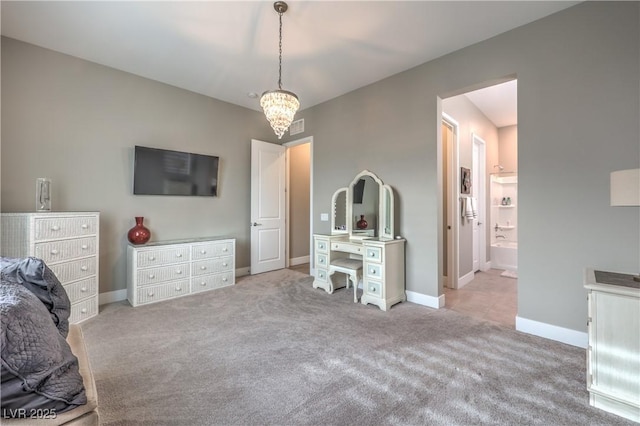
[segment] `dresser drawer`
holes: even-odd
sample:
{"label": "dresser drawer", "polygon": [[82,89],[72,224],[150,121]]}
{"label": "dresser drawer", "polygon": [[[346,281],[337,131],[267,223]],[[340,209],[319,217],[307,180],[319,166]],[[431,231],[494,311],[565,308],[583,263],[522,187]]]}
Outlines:
{"label": "dresser drawer", "polygon": [[48,264],[67,260],[77,258],[95,255],[97,250],[96,245],[96,237],[89,237],[77,239],[61,240],[35,244],[35,257],[41,258]]}
{"label": "dresser drawer", "polygon": [[367,277],[372,278],[382,279],[383,275],[383,266],[380,264],[378,264],[366,262],[365,266],[366,270],[365,273]]}
{"label": "dresser drawer", "polygon": [[197,260],[209,258],[213,257],[226,256],[233,255],[233,242],[211,242],[209,243],[197,244],[193,245],[192,250],[192,260]]}
{"label": "dresser drawer", "polygon": [[162,249],[140,251],[137,255],[137,267],[145,267],[175,263],[185,262],[189,260],[189,246],[179,246],[172,249],[168,249],[160,250]]}
{"label": "dresser drawer", "polygon": [[210,275],[206,275],[195,278],[192,278],[191,285],[191,291],[194,293],[213,289],[227,286],[233,284],[233,272],[226,272],[220,274]]}
{"label": "dresser drawer", "polygon": [[382,287],[381,282],[370,280],[366,280],[366,293],[373,296],[379,297],[383,297],[381,289],[382,289]]}
{"label": "dresser drawer", "polygon": [[363,246],[360,244],[356,244],[344,242],[334,242],[330,244],[332,250],[356,254],[362,254],[363,250]]}
{"label": "dresser drawer", "polygon": [[192,275],[195,276],[217,273],[231,270],[233,266],[233,257],[229,256],[230,257],[226,257],[210,259],[193,262],[192,267]]}
{"label": "dresser drawer", "polygon": [[382,260],[382,249],[379,247],[365,247],[365,259],[369,261],[376,262],[381,262]]}
{"label": "dresser drawer", "polygon": [[89,278],[66,285],[64,287],[71,302],[72,303],[98,294],[98,285],[97,278],[98,277],[94,276]]}
{"label": "dresser drawer", "polygon": [[95,256],[93,257],[51,265],[51,269],[62,284],[88,277],[95,275],[96,272],[97,260]]}
{"label": "dresser drawer", "polygon": [[79,302],[71,306],[71,312],[69,320],[72,323],[77,323],[94,316],[98,314],[98,295],[84,301]]}
{"label": "dresser drawer", "polygon": [[142,304],[151,303],[180,296],[190,294],[190,285],[189,280],[180,280],[182,281],[177,281],[160,285],[141,288],[137,290],[137,304]]}
{"label": "dresser drawer", "polygon": [[316,253],[320,253],[327,254],[328,252],[328,247],[329,245],[328,240],[321,239],[323,240],[316,239],[315,242],[315,251]]}
{"label": "dresser drawer", "polygon": [[162,267],[150,268],[137,271],[137,281],[138,285],[142,286],[155,284],[166,281],[173,280],[188,279],[190,275],[189,264],[187,263],[182,263]]}
{"label": "dresser drawer", "polygon": [[35,241],[61,238],[76,237],[88,235],[93,235],[98,233],[98,226],[97,217],[91,216],[78,216],[74,217],[35,218]]}
{"label": "dresser drawer", "polygon": [[324,268],[328,267],[328,255],[324,254],[316,254],[316,261],[315,263],[316,267],[324,267]]}

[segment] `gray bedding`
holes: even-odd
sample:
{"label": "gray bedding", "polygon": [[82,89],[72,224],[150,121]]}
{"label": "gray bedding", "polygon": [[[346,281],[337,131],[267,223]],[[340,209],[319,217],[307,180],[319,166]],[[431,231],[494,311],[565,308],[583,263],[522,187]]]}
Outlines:
{"label": "gray bedding", "polygon": [[[0,318],[1,330],[0,335],[2,416],[13,417],[25,410],[46,408],[59,413],[86,403],[86,398],[82,378],[79,372],[77,359],[73,354],[65,338],[68,328],[68,313],[61,312],[53,313],[51,309],[56,310],[57,302],[46,304],[42,302],[43,297],[50,298],[42,292],[37,295],[21,283],[8,279],[3,266],[0,282]],[[64,291],[58,281],[57,285]],[[61,322],[58,315],[64,318]],[[59,292],[59,288],[52,293]],[[56,326],[63,326],[61,330]]]}

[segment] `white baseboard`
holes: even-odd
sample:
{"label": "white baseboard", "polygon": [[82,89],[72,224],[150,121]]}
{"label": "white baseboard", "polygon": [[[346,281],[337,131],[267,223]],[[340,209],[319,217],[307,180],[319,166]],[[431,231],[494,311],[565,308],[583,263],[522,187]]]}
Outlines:
{"label": "white baseboard", "polygon": [[310,261],[310,256],[308,255],[306,256],[305,256],[294,258],[290,258],[289,260],[289,264],[290,266],[294,266],[309,263]]}
{"label": "white baseboard", "polygon": [[557,341],[582,348],[587,348],[588,344],[588,335],[586,332],[582,332],[553,325],[532,320],[516,316],[516,330],[526,333]]}
{"label": "white baseboard", "polygon": [[122,301],[127,299],[127,289],[123,289],[99,294],[99,305],[102,305],[115,302]]}
{"label": "white baseboard", "polygon": [[472,271],[458,279],[458,285],[457,289],[460,289],[473,280],[475,275],[473,271]]}
{"label": "white baseboard", "polygon": [[411,291],[406,291],[407,301],[429,307],[437,309],[444,307],[445,303],[445,298],[443,294],[438,297],[431,296]]}
{"label": "white baseboard", "polygon": [[483,267],[481,267],[481,271],[485,272],[490,270],[491,268],[492,270],[492,263],[493,262],[489,261],[485,263]]}

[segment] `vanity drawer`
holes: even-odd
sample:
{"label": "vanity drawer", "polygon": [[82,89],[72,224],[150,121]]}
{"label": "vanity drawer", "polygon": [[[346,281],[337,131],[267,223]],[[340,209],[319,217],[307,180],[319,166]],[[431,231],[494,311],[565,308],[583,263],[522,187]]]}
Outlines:
{"label": "vanity drawer", "polygon": [[232,284],[232,272],[224,272],[226,273],[212,275],[208,275],[195,278],[196,277],[192,278],[191,285],[191,290],[193,294],[199,292],[227,286]]}
{"label": "vanity drawer", "polygon": [[381,262],[382,260],[382,249],[379,247],[366,247],[365,250],[365,259],[369,261],[376,262]]}
{"label": "vanity drawer", "polygon": [[189,260],[189,246],[180,246],[176,248],[168,250],[156,250],[140,251],[137,255],[137,267],[143,267],[170,264],[170,263],[185,262]]}
{"label": "vanity drawer", "polygon": [[64,286],[71,303],[84,299],[88,297],[98,295],[98,288],[97,277],[93,276],[84,280],[78,281]]}
{"label": "vanity drawer", "polygon": [[328,256],[325,254],[316,254],[316,267],[322,267],[326,268],[328,264]]}
{"label": "vanity drawer", "polygon": [[381,282],[371,280],[367,280],[366,283],[366,293],[377,297],[382,297],[382,290],[381,292],[382,287]]}
{"label": "vanity drawer", "polygon": [[197,244],[192,247],[192,259],[196,260],[214,257],[223,256],[233,255],[233,242],[213,242],[211,243]]}
{"label": "vanity drawer", "polygon": [[315,280],[320,282],[327,283],[328,281],[328,272],[326,269],[320,268],[316,268],[316,273]]}
{"label": "vanity drawer", "polygon": [[360,244],[356,244],[345,242],[332,242],[331,245],[331,249],[337,251],[345,252],[355,254],[362,254],[363,250],[363,246]]}
{"label": "vanity drawer", "polygon": [[45,261],[45,263],[53,263],[67,260],[77,258],[95,255],[96,251],[96,237],[88,237],[79,239],[61,240],[35,244],[35,256]]}
{"label": "vanity drawer", "polygon": [[87,258],[69,262],[56,264],[50,266],[51,269],[62,284],[69,283],[69,282],[95,275],[96,271],[97,262],[95,257]]}
{"label": "vanity drawer", "polygon": [[69,320],[70,323],[77,323],[94,316],[98,314],[98,297],[97,295],[73,305],[72,304]]}
{"label": "vanity drawer", "polygon": [[165,281],[181,279],[189,277],[189,264],[183,263],[169,266],[145,269],[137,271],[137,283],[141,286],[159,283]]}
{"label": "vanity drawer", "polygon": [[179,296],[185,295],[190,293],[189,281],[181,280],[183,281],[178,281],[156,286],[141,288],[137,290],[137,298],[138,304],[143,304],[150,303]]}
{"label": "vanity drawer", "polygon": [[383,266],[380,264],[371,263],[367,262],[366,265],[366,276],[370,278],[373,278],[382,279],[383,275]]}
{"label": "vanity drawer", "polygon": [[316,239],[315,242],[315,249],[316,253],[321,253],[325,254],[328,253],[328,248],[329,244],[328,240],[322,239]]}

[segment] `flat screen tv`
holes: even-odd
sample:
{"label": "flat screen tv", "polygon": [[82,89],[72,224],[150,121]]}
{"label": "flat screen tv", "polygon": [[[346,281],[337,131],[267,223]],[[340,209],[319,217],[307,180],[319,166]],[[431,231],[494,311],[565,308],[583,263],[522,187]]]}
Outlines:
{"label": "flat screen tv", "polygon": [[137,195],[150,195],[217,196],[219,157],[214,156],[138,146],[134,148],[134,172],[133,193]]}

